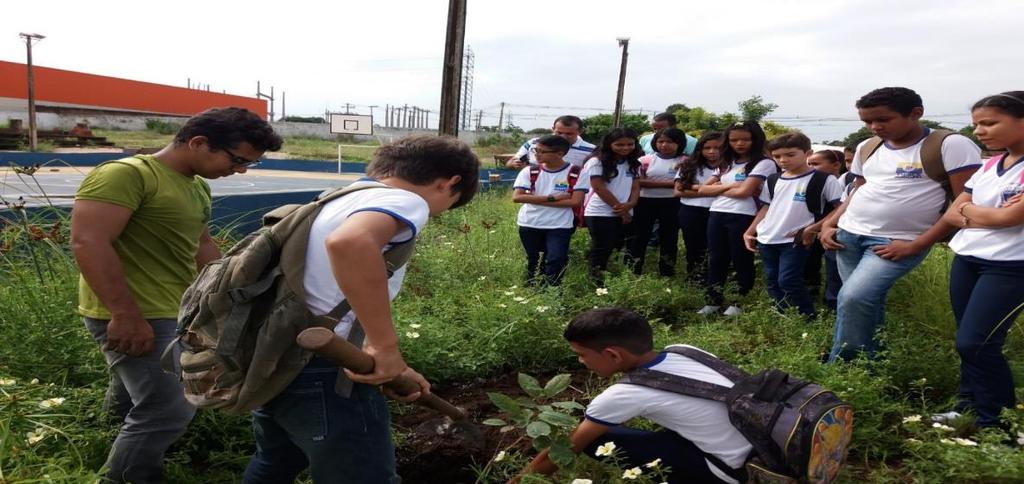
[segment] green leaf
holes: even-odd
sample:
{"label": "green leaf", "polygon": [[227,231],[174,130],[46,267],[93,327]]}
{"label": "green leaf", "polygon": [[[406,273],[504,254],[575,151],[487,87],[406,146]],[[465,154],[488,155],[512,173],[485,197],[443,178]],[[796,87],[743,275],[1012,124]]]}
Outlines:
{"label": "green leaf", "polygon": [[567,439],[562,438],[552,442],[549,448],[549,457],[554,463],[560,467],[567,467],[571,465],[576,457]]}
{"label": "green leaf", "polygon": [[569,374],[559,374],[549,380],[543,390],[543,394],[548,397],[552,397],[562,392],[567,389],[571,382],[571,378]]}
{"label": "green leaf", "polygon": [[552,440],[550,436],[546,435],[542,435],[533,439],[532,444],[535,450],[541,451],[551,446]]}
{"label": "green leaf", "polygon": [[586,407],[574,401],[563,401],[561,402],[555,402],[551,404],[555,407],[560,408],[568,410],[584,410]]}
{"label": "green leaf", "polygon": [[569,415],[555,411],[545,411],[540,414],[538,418],[542,421],[546,422],[557,427],[570,428],[574,427],[577,423],[577,419]]}
{"label": "green leaf", "polygon": [[550,435],[551,431],[551,427],[547,423],[540,421],[534,421],[529,424],[526,428],[526,432],[528,436],[532,438],[536,438],[542,436],[546,436]]}
{"label": "green leaf", "polygon": [[535,398],[544,394],[545,392],[540,386],[539,382],[533,377],[524,373],[518,373],[518,382],[520,386],[526,393]]}
{"label": "green leaf", "polygon": [[500,393],[489,392],[488,396],[492,403],[498,408],[513,417],[519,416],[522,412],[522,408],[512,398]]}
{"label": "green leaf", "polygon": [[493,418],[482,421],[482,424],[490,426],[503,426],[507,425],[507,422],[501,419]]}

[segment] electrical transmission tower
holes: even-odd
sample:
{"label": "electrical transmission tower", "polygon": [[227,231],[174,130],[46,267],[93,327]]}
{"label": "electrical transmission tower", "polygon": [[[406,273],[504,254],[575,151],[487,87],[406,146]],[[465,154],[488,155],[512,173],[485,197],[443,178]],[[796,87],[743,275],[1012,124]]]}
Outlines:
{"label": "electrical transmission tower", "polygon": [[469,130],[471,126],[472,111],[473,77],[475,55],[470,47],[467,47],[463,62],[463,77],[462,82],[463,90],[461,98],[461,112],[460,125],[462,130]]}

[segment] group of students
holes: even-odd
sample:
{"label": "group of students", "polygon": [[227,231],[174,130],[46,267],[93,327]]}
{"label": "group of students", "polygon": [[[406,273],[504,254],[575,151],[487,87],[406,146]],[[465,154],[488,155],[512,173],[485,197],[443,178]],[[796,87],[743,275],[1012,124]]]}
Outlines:
{"label": "group of students", "polygon": [[[660,226],[660,274],[673,274],[677,228],[682,226],[690,277],[707,285],[710,307],[723,305],[722,288],[731,265],[743,294],[754,286],[753,247],[762,253],[773,299],[808,314],[805,294],[795,285],[815,237],[833,254],[843,285],[838,294],[832,362],[878,353],[875,331],[884,323],[886,293],[895,281],[923,260],[931,246],[954,232],[950,295],[957,326],[956,347],[962,359],[959,411],[974,411],[979,426],[1000,426],[999,410],[1014,406],[1013,380],[1001,347],[1024,301],[1024,90],[985,97],[972,108],[976,136],[991,150],[1004,151],[982,165],[978,148],[964,136],[932,133],[921,125],[922,99],[907,88],[882,88],[857,101],[858,114],[878,137],[857,146],[849,170],[855,178],[850,189],[806,165],[839,170],[838,154],[811,154],[806,138],[793,132],[767,141],[757,123],[737,123],[720,136],[708,133],[695,142],[667,125],[650,137],[652,155],[643,155],[640,139],[626,130],[613,130],[596,149],[578,138],[580,120],[562,119],[554,126],[576,136],[544,137],[524,145],[514,198],[525,205],[518,216],[531,275],[541,273],[548,284],[558,284],[567,260],[567,244],[581,215],[593,238],[588,262],[597,279],[629,226],[636,227],[625,256],[636,271],[655,223]],[[161,482],[164,453],[185,431],[194,413],[178,377],[160,371],[160,350],[173,342],[180,297],[199,269],[222,255],[209,234],[210,192],[207,180],[243,172],[283,142],[265,121],[241,108],[210,109],[190,119],[161,152],[108,162],[91,171],[77,193],[72,216],[72,247],[81,271],[79,311],[111,368],[107,408],[124,422],[107,459],[107,477],[114,482]],[[336,392],[340,368],[316,356],[278,396],[252,412],[256,449],[242,482],[292,482],[307,467],[315,482],[398,482],[387,404],[375,387],[402,374],[421,388],[405,401],[430,392],[430,384],[403,360],[388,302],[402,287],[406,266],[389,271],[382,252],[414,242],[430,217],[469,203],[478,189],[479,160],[466,145],[452,138],[413,136],[380,148],[368,168],[362,191],[325,203],[309,230],[302,295],[311,315],[325,317],[346,302],[352,310],[337,320],[335,334],[348,338],[357,326],[365,335],[364,350],[376,360],[373,374],[344,373],[353,383],[351,393]],[[662,462],[673,469],[667,482],[740,482],[751,445],[731,424],[725,404],[618,383],[592,400],[572,438],[577,453],[615,442],[629,465]],[[696,349],[655,351],[650,324],[629,309],[603,308],[577,315],[562,335],[583,364],[604,377],[644,367],[727,387],[733,383],[704,364]],[[646,417],[666,430],[640,432],[619,426],[634,417]],[[544,452],[523,473],[556,470]],[[943,213],[947,189],[955,198]],[[572,212],[587,199],[583,213]]]}

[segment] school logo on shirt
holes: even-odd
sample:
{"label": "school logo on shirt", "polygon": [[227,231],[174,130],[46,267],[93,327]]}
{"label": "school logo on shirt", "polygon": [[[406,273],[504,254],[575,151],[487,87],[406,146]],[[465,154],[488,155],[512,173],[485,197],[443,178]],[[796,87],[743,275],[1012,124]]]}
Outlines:
{"label": "school logo on shirt", "polygon": [[737,172],[734,177],[735,182],[742,182],[746,180],[747,179],[747,175],[746,174],[741,172]]}
{"label": "school logo on shirt", "polygon": [[553,191],[560,192],[568,192],[569,186],[567,180],[559,180],[554,184]]}
{"label": "school logo on shirt", "polygon": [[807,189],[802,189],[804,190],[798,190],[794,193],[793,200],[793,201],[800,202],[806,202],[807,197],[806,190]]}
{"label": "school logo on shirt", "polygon": [[897,164],[895,178],[912,179],[916,179],[923,178],[924,172],[921,162],[916,162],[902,161]]}
{"label": "school logo on shirt", "polygon": [[1003,186],[1000,193],[1000,206],[1005,205],[1009,200],[1011,198],[1019,194],[1024,193],[1024,185],[1017,183],[1010,183]]}

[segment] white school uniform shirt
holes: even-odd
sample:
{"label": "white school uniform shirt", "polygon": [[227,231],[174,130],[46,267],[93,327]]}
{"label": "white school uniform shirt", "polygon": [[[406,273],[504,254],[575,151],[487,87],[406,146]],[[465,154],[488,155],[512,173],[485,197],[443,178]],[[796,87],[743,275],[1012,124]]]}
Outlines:
{"label": "white school uniform shirt", "polygon": [[[716,197],[709,196],[703,197],[680,197],[680,203],[684,205],[707,208],[711,206]],[[718,169],[710,168],[705,166],[698,169],[695,175],[695,180],[696,184],[704,184],[713,177],[718,175]],[[677,171],[675,180],[681,180],[681,171]]]}
{"label": "white school uniform shirt", "polygon": [[[678,171],[677,167],[685,158],[684,156],[668,158],[664,158],[659,154],[652,154],[639,158],[643,165],[646,161],[647,166],[646,171],[647,180],[673,182]],[[673,198],[673,188],[641,188],[639,196],[642,198]]]}
{"label": "white school uniform shirt", "polygon": [[[710,211],[717,212],[732,213],[752,216],[756,214],[757,210],[756,202],[757,194],[753,196],[739,199],[722,195],[715,198],[710,207]],[[730,169],[720,176],[720,180],[723,185],[731,185],[743,183],[747,178],[744,172],[746,165],[751,162],[745,163],[733,163]],[[774,161],[766,158],[761,160],[752,170],[748,177],[759,178],[763,181],[771,174],[777,173],[777,168]],[[761,190],[765,189],[762,183]]]}
{"label": "white school uniform shirt", "polygon": [[[576,142],[571,145],[569,151],[563,156],[563,160],[575,166],[583,167],[586,161],[592,156],[595,146],[579,137]],[[537,165],[538,162],[535,156],[531,151],[536,145],[539,138],[533,138],[524,143],[514,155],[514,159],[518,160],[527,155],[530,164]]]}
{"label": "white school uniform shirt", "polygon": [[[946,195],[940,184],[925,174],[920,155],[923,136],[921,141],[909,147],[897,150],[884,143],[863,164],[860,160],[861,152],[866,141],[858,145],[850,172],[865,178],[867,183],[856,190],[856,195],[851,195],[849,203],[838,223],[838,227],[853,234],[904,240],[913,240],[937,222],[941,215]],[[980,163],[980,149],[965,136],[953,134],[944,139],[941,148],[943,163],[947,174],[978,167]]]}
{"label": "white school uniform shirt", "polygon": [[[623,160],[617,164],[618,175],[606,183],[608,190],[622,203],[627,202],[631,192],[634,176],[629,170],[629,165],[627,161]],[[617,217],[612,207],[608,205],[595,193],[589,197],[583,216]],[[599,159],[595,158],[588,161],[581,174],[581,180],[585,178],[588,182],[588,188],[592,189],[591,178],[603,175],[603,169]]]}
{"label": "white school uniform shirt", "polygon": [[[1005,261],[1024,262],[1024,224],[1003,228],[962,228],[948,244],[957,255],[970,256],[991,261]],[[997,208],[1016,195],[1024,192],[1024,157],[1015,161],[1009,169],[1002,170],[1000,161],[987,169],[978,170],[966,183],[965,190],[972,195],[973,204],[984,207]]]}
{"label": "white school uniform shirt", "polygon": [[[344,298],[333,273],[326,246],[327,237],[354,213],[369,211],[385,213],[405,225],[391,240],[387,248],[394,245],[412,242],[428,221],[429,207],[425,199],[412,192],[396,188],[371,188],[352,193],[324,205],[311,226],[307,247],[306,266],[303,282],[307,297],[307,304],[313,315],[325,315],[337,306]],[[405,266],[401,266],[388,281],[389,298],[393,299],[399,291],[404,280]],[[356,316],[351,310],[339,322],[335,329],[335,333],[346,339]],[[368,180],[360,180],[354,183],[364,183]]]}
{"label": "white school uniform shirt", "polygon": [[[524,203],[518,211],[517,222],[519,226],[540,229],[554,229],[571,228],[575,225],[571,207],[552,207],[529,203]],[[546,196],[567,193],[569,189],[568,178],[572,165],[565,163],[562,168],[551,172],[542,164],[532,193],[530,181],[530,167],[523,168],[519,173],[513,185],[513,189],[522,189],[535,195]],[[581,173],[572,191],[588,192],[588,184],[582,183],[584,179]]]}
{"label": "white school uniform shirt", "polygon": [[[631,384],[616,383],[610,386],[590,402],[585,411],[585,418],[602,425],[615,426],[622,424],[635,417],[644,417],[692,442],[703,452],[713,455],[732,468],[740,468],[753,448],[749,442],[730,422],[727,408],[724,403]],[[646,368],[732,388],[732,382],[710,368],[688,357],[663,351],[655,360],[644,366]],[[708,468],[722,480],[733,483],[737,482],[708,461]]]}
{"label": "white school uniform shirt", "polygon": [[[788,234],[815,223],[815,216],[808,208],[806,203],[808,186],[815,170],[812,169],[802,175],[791,177],[780,176],[775,186],[775,197],[771,196],[766,185],[761,193],[761,201],[769,205],[765,216],[756,227],[758,244],[773,244],[794,243],[794,237]],[[843,192],[843,183],[830,174],[827,178],[822,191],[822,207],[839,203]]]}

